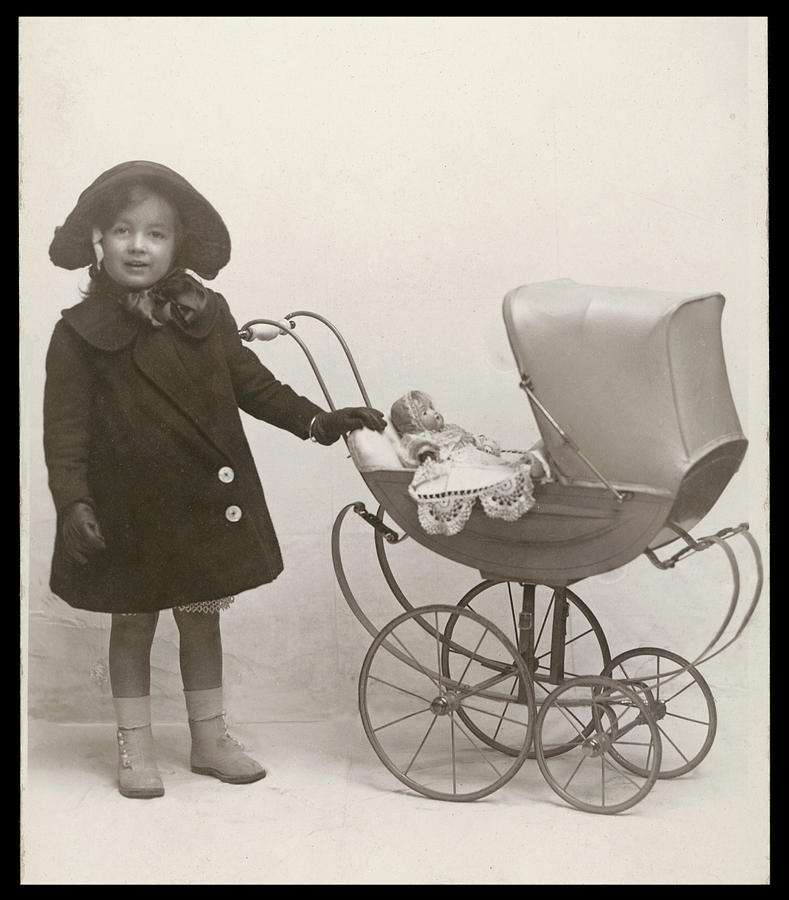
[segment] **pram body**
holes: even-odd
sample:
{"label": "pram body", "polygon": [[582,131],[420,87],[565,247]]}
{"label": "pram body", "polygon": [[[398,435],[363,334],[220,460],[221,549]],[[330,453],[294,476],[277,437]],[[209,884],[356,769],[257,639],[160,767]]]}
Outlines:
{"label": "pram body", "polygon": [[[659,778],[685,774],[705,757],[715,736],[716,718],[711,692],[695,667],[738,637],[756,607],[762,580],[759,551],[745,524],[696,540],[688,532],[710,511],[740,464],[747,448],[729,388],[720,331],[724,298],[718,293],[695,295],[585,285],[564,279],[516,288],[503,299],[503,317],[523,387],[537,423],[555,480],[535,487],[535,506],[515,523],[493,519],[476,507],[462,532],[451,536],[426,534],[419,524],[416,504],[407,491],[414,472],[402,466],[392,448],[393,433],[353,432],[346,438],[353,460],[380,509],[375,516],[358,500],[339,511],[332,535],[332,554],[338,582],[352,611],[374,639],[360,673],[359,704],[365,731],[381,761],[402,782],[425,795],[448,800],[473,800],[492,792],[512,777],[526,758],[535,756],[550,786],[574,806],[592,812],[616,813],[638,802]],[[691,662],[669,651],[643,647],[612,658],[604,634],[592,611],[567,587],[587,577],[616,569],[644,553],[659,568],[671,568],[687,555],[718,545],[725,553],[736,585],[727,614],[711,643]],[[390,568],[385,548],[407,538],[448,559],[478,570],[484,579],[456,604],[412,607]],[[340,538],[343,521],[351,509],[373,526],[378,562],[392,592],[405,611],[381,630],[374,627],[355,598],[344,569]],[[662,753],[660,720],[667,721],[666,684],[684,682],[674,695],[697,696],[700,713],[674,716],[705,728],[688,752],[667,766]],[[322,320],[340,340],[366,404],[372,406],[347,345],[335,327],[316,313],[297,311],[280,320],[260,319],[246,324],[239,333],[247,339],[290,333],[305,351],[331,408],[335,407],[312,355],[294,329],[298,315]],[[740,581],[737,561],[727,542],[742,534],[755,554],[757,576],[753,597],[734,637],[713,652],[736,609]],[[433,771],[440,763],[440,748],[427,751],[435,723],[446,721],[452,750],[447,786],[435,788]],[[390,749],[383,738],[425,716],[433,718],[425,732],[414,733],[411,762],[395,759],[403,751],[395,739]],[[509,606],[498,624],[480,613],[478,605],[502,585],[508,592]],[[590,669],[567,673],[566,660],[586,640],[594,645]],[[580,788],[576,774],[587,759],[600,760],[602,785]],[[456,738],[468,743],[468,786],[461,786]],[[429,681],[433,699],[397,680],[403,673]],[[554,769],[556,758],[581,757],[568,780]],[[406,699],[421,698],[427,705],[416,711],[391,711]],[[678,539],[682,549],[662,562],[655,551]],[[401,674],[375,674],[388,658]],[[501,753],[507,760],[504,773],[486,754]],[[416,779],[413,768],[421,754],[427,775]],[[429,642],[423,658],[413,649],[421,636]],[[386,514],[405,534],[399,535],[382,520]],[[376,691],[389,692],[375,713]],[[399,634],[416,628],[409,647]],[[549,637],[549,650],[539,653],[543,632]],[[612,777],[622,796],[612,800]],[[548,592],[541,611],[539,595],[544,585]],[[520,608],[516,610],[513,587],[520,593]]]}
{"label": "pram body", "polygon": [[[720,294],[694,295],[591,286],[564,280],[520,287],[505,296],[503,312],[508,334],[557,481],[535,487],[536,507],[515,523],[500,522],[475,509],[463,532],[455,536],[426,535],[419,526],[415,505],[407,491],[413,473],[406,469],[368,469],[363,452],[356,457],[369,489],[398,525],[416,540],[440,555],[479,569],[484,577],[563,585],[625,565],[648,548],[655,549],[679,537],[667,522],[689,531],[708,513],[741,463],[747,447],[730,393],[719,330],[724,299]],[[564,428],[622,498],[613,493],[565,439]]]}

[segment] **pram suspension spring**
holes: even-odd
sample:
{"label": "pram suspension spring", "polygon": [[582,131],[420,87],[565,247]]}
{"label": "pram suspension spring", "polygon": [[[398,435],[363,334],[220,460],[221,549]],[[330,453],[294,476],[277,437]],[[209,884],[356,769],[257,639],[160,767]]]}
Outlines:
{"label": "pram suspension spring", "polygon": [[359,516],[381,534],[388,543],[398,543],[406,538],[408,534],[398,535],[396,532],[385,525],[381,518],[369,512],[361,501],[357,501],[352,507],[353,512]]}

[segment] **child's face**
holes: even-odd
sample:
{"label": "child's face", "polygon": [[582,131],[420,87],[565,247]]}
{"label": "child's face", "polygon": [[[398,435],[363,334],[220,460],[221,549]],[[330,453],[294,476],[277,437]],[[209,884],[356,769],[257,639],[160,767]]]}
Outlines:
{"label": "child's face", "polygon": [[431,407],[427,407],[419,412],[419,421],[423,429],[429,431],[438,431],[442,429],[444,425],[444,420],[442,415],[437,411]]}
{"label": "child's face", "polygon": [[118,214],[114,222],[103,232],[101,244],[104,252],[103,265],[106,272],[115,282],[134,290],[142,290],[152,285],[169,272],[172,266],[176,248],[177,220],[176,212],[168,201],[156,194],[140,189],[133,196],[132,202]]}

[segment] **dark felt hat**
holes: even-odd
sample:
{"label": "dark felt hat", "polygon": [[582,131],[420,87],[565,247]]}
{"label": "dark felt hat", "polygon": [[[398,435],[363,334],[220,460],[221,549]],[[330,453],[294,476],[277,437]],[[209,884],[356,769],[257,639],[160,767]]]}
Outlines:
{"label": "dark felt hat", "polygon": [[179,174],[163,165],[147,161],[130,161],[119,164],[103,173],[81,193],[75,207],[62,226],[57,227],[49,251],[51,261],[57,266],[71,270],[88,266],[95,262],[92,240],[92,231],[97,210],[111,194],[130,182],[143,182],[154,190],[158,186],[176,205],[183,229],[183,239],[178,251],[176,264],[194,271],[203,278],[212,279],[229,260],[231,247],[230,237],[226,226],[214,207]]}

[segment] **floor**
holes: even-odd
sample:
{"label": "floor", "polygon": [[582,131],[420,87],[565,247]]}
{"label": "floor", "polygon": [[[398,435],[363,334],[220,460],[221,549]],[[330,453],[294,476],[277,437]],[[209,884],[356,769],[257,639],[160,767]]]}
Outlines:
{"label": "floor", "polygon": [[514,778],[492,795],[472,803],[443,803],[411,792],[384,768],[367,742],[357,713],[325,721],[236,724],[233,731],[270,770],[267,779],[249,786],[231,786],[188,771],[188,729],[182,725],[160,725],[156,730],[160,765],[166,785],[165,798],[143,801],[124,799],[116,791],[113,728],[109,725],[72,725],[30,721],[27,731],[27,769],[23,776],[22,884],[759,884],[769,882],[768,761],[764,741],[751,727],[754,704],[746,693],[731,689],[718,696],[719,730],[711,752],[699,767],[680,779],[658,782],[642,802],[620,815],[595,815],[572,809],[547,786],[535,762],[528,760]]}

